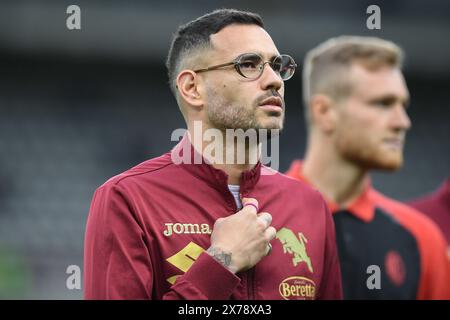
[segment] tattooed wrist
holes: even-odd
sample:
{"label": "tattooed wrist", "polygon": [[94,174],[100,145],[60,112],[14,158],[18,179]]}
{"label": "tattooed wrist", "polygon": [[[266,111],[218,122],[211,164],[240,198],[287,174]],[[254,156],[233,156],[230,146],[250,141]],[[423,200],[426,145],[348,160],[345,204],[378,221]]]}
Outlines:
{"label": "tattooed wrist", "polygon": [[231,263],[231,253],[227,252],[215,247],[210,247],[206,252],[225,267],[231,271],[232,271],[230,267]]}

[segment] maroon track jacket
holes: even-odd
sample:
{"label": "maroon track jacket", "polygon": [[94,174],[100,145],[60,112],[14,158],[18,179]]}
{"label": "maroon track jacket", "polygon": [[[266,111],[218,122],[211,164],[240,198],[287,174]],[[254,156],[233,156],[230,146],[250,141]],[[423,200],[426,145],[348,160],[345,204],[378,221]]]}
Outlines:
{"label": "maroon track jacket", "polygon": [[233,197],[227,186],[227,174],[204,162],[200,164],[174,164],[173,154],[185,155],[188,150],[195,155],[189,140],[186,136],[172,151],[157,158],[146,161],[129,170],[110,179],[96,190],[91,205],[85,237],[84,285],[86,299],[323,299],[342,299],[340,268],[336,249],[334,224],[326,205],[319,193],[303,183],[290,178],[258,163],[253,169],[242,174],[240,185],[241,196],[256,198],[259,202],[260,211],[266,211],[272,214],[277,237],[271,241],[273,249],[270,255],[265,257],[252,269],[234,275],[205,252],[210,247],[210,236],[215,220],[231,215],[238,211]]}

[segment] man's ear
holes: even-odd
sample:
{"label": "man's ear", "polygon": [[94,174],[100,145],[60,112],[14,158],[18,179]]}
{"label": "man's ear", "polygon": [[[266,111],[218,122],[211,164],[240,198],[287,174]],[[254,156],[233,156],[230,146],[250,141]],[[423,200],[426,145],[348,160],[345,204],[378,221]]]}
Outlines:
{"label": "man's ear", "polygon": [[335,101],[328,96],[323,94],[317,94],[312,97],[310,101],[310,106],[311,117],[314,124],[318,129],[324,132],[329,133],[335,129],[337,120],[337,114],[336,105]]}
{"label": "man's ear", "polygon": [[177,85],[177,89],[180,96],[184,100],[190,105],[197,107],[201,107],[203,104],[203,100],[199,92],[198,83],[199,78],[198,78],[196,73],[191,70],[182,70],[178,75],[176,81]]}

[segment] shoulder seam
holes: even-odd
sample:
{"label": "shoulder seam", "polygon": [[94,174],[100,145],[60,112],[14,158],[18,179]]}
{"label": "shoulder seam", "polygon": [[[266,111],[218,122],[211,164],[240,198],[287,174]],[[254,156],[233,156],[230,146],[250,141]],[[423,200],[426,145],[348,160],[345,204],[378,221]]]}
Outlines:
{"label": "shoulder seam", "polygon": [[[174,165],[172,164],[174,163],[170,162],[160,167],[150,169],[143,172],[133,173],[127,174],[124,176],[119,178],[110,185],[116,186],[124,179],[140,175],[146,174],[150,172],[153,172],[161,170],[165,168],[170,165]],[[102,185],[102,186],[106,185],[108,181]],[[118,175],[125,174],[123,173],[122,173]],[[111,179],[113,179],[112,177]]]}

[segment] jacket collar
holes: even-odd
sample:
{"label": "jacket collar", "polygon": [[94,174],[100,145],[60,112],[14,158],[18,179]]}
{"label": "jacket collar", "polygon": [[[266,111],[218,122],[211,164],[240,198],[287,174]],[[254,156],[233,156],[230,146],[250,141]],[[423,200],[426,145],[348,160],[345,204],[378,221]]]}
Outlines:
{"label": "jacket collar", "polygon": [[[375,203],[373,197],[372,198],[373,191],[370,180],[365,186],[363,191],[353,202],[345,208],[340,207],[337,203],[328,199],[325,199],[329,208],[332,213],[335,213],[341,210],[346,210],[350,212],[357,218],[365,222],[370,222],[373,218],[375,214]],[[289,176],[302,181],[315,188],[306,178],[302,173],[302,160],[294,160],[289,169],[286,173]]]}
{"label": "jacket collar", "polygon": [[[228,175],[223,171],[214,167],[198,152],[195,149],[191,143],[187,134],[186,133],[182,139],[170,152],[173,163],[180,166],[196,177],[200,179],[221,192],[229,192],[228,185]],[[241,174],[240,189],[240,193],[245,196],[246,195],[253,190],[259,179],[261,174],[261,162],[259,161],[251,170],[245,171]]]}

